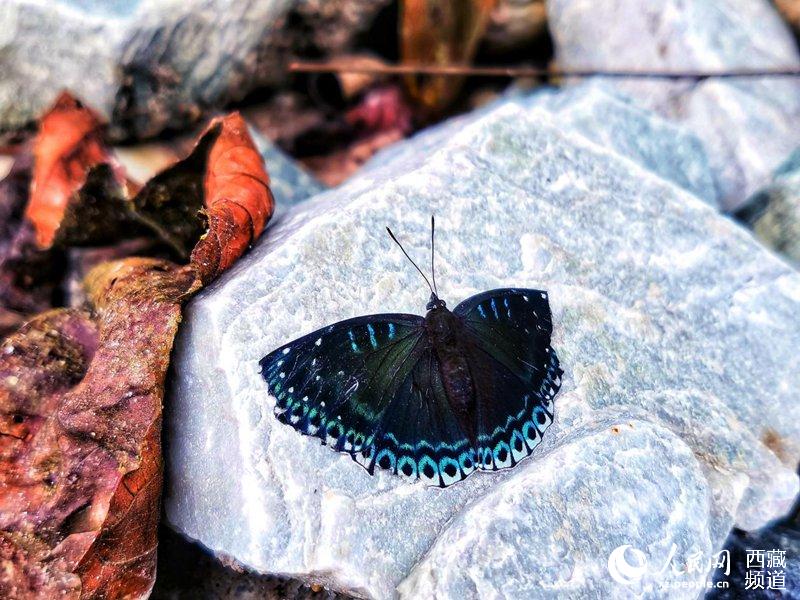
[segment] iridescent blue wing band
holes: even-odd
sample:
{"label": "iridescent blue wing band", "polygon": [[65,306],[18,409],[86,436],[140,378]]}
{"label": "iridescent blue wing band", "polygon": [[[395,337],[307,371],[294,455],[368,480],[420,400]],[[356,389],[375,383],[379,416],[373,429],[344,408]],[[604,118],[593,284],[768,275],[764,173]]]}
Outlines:
{"label": "iridescent blue wing band", "polygon": [[447,398],[436,353],[430,344],[425,344],[422,352],[416,361],[414,367],[398,390],[396,396],[385,415],[385,428],[376,437],[376,465],[408,478],[420,478],[425,484],[445,487],[468,476],[475,469],[475,451],[458,421]]}

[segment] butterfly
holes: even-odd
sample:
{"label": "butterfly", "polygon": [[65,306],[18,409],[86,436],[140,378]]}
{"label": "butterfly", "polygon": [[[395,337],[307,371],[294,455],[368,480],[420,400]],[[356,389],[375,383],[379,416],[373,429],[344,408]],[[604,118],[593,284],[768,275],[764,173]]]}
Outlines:
{"label": "butterfly", "polygon": [[372,475],[377,468],[443,488],[462,480],[476,470],[492,471],[512,467],[531,454],[554,417],[554,399],[560,387],[563,372],[551,344],[552,322],[547,293],[540,290],[512,288],[492,290],[470,297],[450,311],[438,295],[433,267],[435,223],[431,219],[431,284],[388,227],[389,235],[428,283],[431,293],[424,317],[412,314],[377,314],[349,319],[327,326],[280,347],[260,360],[261,372],[275,401],[275,417],[303,434],[316,437],[336,451],[347,453]]}

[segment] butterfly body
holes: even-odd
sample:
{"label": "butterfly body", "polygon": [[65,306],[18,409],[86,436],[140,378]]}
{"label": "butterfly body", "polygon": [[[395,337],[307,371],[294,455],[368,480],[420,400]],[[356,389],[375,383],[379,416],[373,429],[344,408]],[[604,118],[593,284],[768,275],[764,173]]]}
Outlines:
{"label": "butterfly body", "polygon": [[471,353],[470,341],[461,319],[448,310],[442,301],[441,304],[428,311],[425,317],[424,325],[427,336],[437,359],[442,380],[450,406],[462,429],[472,444],[476,442],[475,411],[476,397],[468,357]]}
{"label": "butterfly body", "polygon": [[560,386],[561,369],[554,351],[550,348],[551,316],[545,291],[511,288],[491,291],[471,297],[451,310],[433,293],[425,317],[409,314],[380,314],[349,319],[315,331],[273,351],[260,361],[263,376],[275,401],[276,418],[304,434],[314,436],[337,451],[346,453],[372,473],[378,468],[444,488],[478,470],[495,470],[511,467],[531,453],[554,417],[554,398]]}

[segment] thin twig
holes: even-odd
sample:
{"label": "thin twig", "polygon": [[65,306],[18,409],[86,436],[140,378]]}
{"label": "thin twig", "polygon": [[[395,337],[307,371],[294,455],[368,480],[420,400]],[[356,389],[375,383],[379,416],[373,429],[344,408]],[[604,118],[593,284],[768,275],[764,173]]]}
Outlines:
{"label": "thin twig", "polygon": [[289,67],[290,72],[317,73],[333,73],[338,72],[380,74],[385,75],[407,75],[411,74],[426,75],[484,77],[532,77],[563,78],[574,77],[583,78],[597,76],[613,78],[662,79],[670,80],[724,78],[800,77],[800,68],[792,67],[767,69],[697,70],[672,71],[668,70],[622,69],[572,69],[524,67],[443,65],[394,64],[378,65],[333,60],[326,62],[307,62],[299,61],[291,63]]}

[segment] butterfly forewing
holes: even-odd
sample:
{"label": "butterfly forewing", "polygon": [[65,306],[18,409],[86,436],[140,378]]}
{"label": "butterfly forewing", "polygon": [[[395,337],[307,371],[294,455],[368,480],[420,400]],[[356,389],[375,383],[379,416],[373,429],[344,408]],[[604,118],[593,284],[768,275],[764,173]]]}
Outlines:
{"label": "butterfly forewing", "polygon": [[315,436],[336,450],[346,452],[370,470],[375,458],[374,446],[375,436],[400,385],[407,379],[423,350],[423,319],[417,315],[388,314],[350,319],[322,329],[298,339],[270,353],[259,362],[271,394],[276,398],[275,411],[277,418],[305,434]]}
{"label": "butterfly forewing", "polygon": [[553,419],[553,399],[560,386],[562,372],[557,358],[550,345],[552,327],[550,310],[546,293],[538,290],[509,288],[490,291],[469,298],[455,308],[454,314],[462,317],[471,350],[468,355],[476,395],[477,431],[477,460],[479,468],[489,470],[509,467],[530,454],[541,439],[542,434]]}

